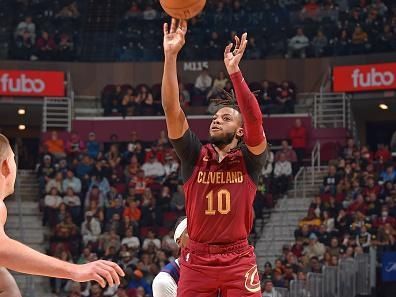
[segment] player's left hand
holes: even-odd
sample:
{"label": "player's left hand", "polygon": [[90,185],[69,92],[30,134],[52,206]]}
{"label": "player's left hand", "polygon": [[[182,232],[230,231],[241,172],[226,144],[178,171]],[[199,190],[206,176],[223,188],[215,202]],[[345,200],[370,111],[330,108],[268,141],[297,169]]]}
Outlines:
{"label": "player's left hand", "polygon": [[225,49],[224,56],[224,61],[228,74],[231,75],[231,74],[239,71],[239,63],[245,51],[247,44],[247,33],[244,33],[241,38],[241,39],[237,36],[235,36],[235,47],[232,51],[230,50],[234,47],[234,43],[230,43]]}

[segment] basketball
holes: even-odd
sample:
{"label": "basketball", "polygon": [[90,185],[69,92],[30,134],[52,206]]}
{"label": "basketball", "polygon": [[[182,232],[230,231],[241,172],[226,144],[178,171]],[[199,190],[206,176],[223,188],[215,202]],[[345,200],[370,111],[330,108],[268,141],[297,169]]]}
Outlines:
{"label": "basketball", "polygon": [[206,0],[160,0],[160,4],[167,14],[174,18],[179,19],[190,19],[194,17],[200,13],[203,9],[206,3]]}

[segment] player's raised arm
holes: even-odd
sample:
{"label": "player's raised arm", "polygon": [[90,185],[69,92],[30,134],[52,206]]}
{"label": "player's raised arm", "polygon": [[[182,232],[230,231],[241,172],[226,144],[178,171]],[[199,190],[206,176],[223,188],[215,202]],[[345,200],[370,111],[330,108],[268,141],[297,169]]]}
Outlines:
{"label": "player's raised arm", "polygon": [[177,139],[181,138],[188,128],[188,124],[184,113],[180,105],[179,96],[179,89],[177,75],[177,57],[185,42],[185,35],[187,31],[187,21],[183,20],[177,21],[176,19],[172,19],[170,29],[167,23],[164,24],[164,37],[163,42],[165,59],[162,83],[162,104],[165,114],[169,139]]}
{"label": "player's raised arm", "polygon": [[224,62],[233,84],[238,105],[240,109],[244,123],[244,140],[250,152],[256,155],[260,155],[265,151],[267,144],[263,128],[262,114],[255,96],[250,90],[239,68],[239,63],[243,55],[247,45],[247,32],[242,35],[241,41],[236,35],[235,40],[235,49],[231,51],[234,45],[231,43],[225,48],[224,57]]}

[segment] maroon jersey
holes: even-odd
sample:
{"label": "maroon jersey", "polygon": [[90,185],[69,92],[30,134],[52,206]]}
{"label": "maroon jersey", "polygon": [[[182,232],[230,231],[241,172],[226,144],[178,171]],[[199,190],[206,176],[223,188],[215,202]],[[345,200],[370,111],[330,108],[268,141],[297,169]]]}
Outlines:
{"label": "maroon jersey", "polygon": [[184,189],[186,200],[186,213],[189,221],[188,226],[189,237],[196,242],[215,244],[229,243],[247,238],[253,223],[253,203],[257,189],[256,185],[265,157],[264,153],[258,156],[252,155],[244,144],[228,153],[223,160],[219,162],[217,153],[211,144],[202,145],[193,133],[189,129],[180,140],[171,140],[182,162],[182,175],[185,182]]}

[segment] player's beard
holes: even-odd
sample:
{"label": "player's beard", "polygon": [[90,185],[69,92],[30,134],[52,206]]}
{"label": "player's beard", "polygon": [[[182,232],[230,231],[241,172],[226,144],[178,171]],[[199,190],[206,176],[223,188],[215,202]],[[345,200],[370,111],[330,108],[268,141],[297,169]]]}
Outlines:
{"label": "player's beard", "polygon": [[217,146],[218,147],[223,147],[229,144],[233,141],[236,134],[236,132],[228,132],[230,133],[226,133],[223,135],[216,136],[214,135],[209,135],[209,142],[212,144]]}

